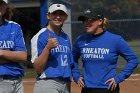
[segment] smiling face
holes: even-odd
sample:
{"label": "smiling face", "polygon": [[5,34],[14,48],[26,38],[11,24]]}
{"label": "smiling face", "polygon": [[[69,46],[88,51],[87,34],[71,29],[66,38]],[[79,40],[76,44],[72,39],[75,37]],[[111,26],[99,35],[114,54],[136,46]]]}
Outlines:
{"label": "smiling face", "polygon": [[67,14],[64,12],[60,10],[58,10],[51,13],[48,13],[48,16],[47,16],[49,20],[49,24],[53,26],[60,27],[62,26],[64,22],[67,18]]}

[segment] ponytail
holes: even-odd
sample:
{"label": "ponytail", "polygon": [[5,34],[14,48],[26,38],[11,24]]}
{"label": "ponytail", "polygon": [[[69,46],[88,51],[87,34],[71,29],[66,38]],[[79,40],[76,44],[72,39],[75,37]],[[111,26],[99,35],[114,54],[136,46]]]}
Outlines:
{"label": "ponytail", "polygon": [[103,29],[106,29],[107,28],[109,24],[109,20],[105,17],[103,19]]}

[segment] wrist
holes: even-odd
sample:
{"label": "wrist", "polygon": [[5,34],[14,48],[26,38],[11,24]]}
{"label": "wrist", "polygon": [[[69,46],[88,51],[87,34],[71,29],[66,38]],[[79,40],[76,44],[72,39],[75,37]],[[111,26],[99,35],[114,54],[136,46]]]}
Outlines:
{"label": "wrist", "polygon": [[45,48],[49,50],[51,50],[51,47],[47,44]]}
{"label": "wrist", "polygon": [[44,50],[48,51],[49,53],[51,49],[52,48],[47,47],[46,46]]}

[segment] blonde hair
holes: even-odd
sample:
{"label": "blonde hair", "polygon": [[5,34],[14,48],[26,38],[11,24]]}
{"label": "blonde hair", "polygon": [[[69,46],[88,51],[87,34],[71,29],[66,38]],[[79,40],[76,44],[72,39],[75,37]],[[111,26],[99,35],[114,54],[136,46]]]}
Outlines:
{"label": "blonde hair", "polygon": [[103,23],[103,29],[106,29],[107,28],[109,24],[109,20],[105,17],[104,16]]}

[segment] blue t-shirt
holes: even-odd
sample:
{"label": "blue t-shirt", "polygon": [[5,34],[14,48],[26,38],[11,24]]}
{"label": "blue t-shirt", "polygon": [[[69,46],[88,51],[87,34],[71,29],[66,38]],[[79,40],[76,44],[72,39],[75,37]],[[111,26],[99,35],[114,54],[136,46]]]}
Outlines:
{"label": "blue t-shirt", "polygon": [[[18,51],[26,51],[25,43],[23,37],[22,31],[20,25],[12,21],[8,21],[6,19],[2,25],[0,25],[0,50]],[[20,63],[14,62],[7,62],[9,63],[0,64],[0,75],[8,75],[15,76],[22,75],[20,76],[24,75],[24,72],[23,67]]]}
{"label": "blue t-shirt", "polygon": [[44,71],[42,72],[44,73],[39,74],[38,78],[53,78],[60,77],[67,78],[71,78],[71,71],[70,66],[73,64],[72,57],[70,41],[69,37],[62,31],[61,31],[59,35],[57,35],[51,31],[46,28],[41,29],[32,39],[31,42],[32,57],[31,61],[34,62],[34,61],[42,52],[47,44],[48,40],[48,34],[50,34],[52,38],[56,38],[58,40],[58,44],[60,44],[55,48],[51,49],[51,53],[50,53],[48,61]]}
{"label": "blue t-shirt", "polygon": [[[83,68],[82,66],[83,71],[83,75],[84,79],[85,87],[94,88],[107,88],[109,84],[105,84],[105,82],[109,79],[114,77],[117,84],[118,83],[122,82],[125,79],[131,74],[133,70],[138,64],[138,60],[136,56],[132,50],[129,47],[122,37],[118,35],[113,34],[107,31],[106,31],[100,35],[95,36],[95,35],[88,34],[80,35],[77,39],[73,47],[73,56],[75,64],[75,70],[74,68],[72,72],[73,72],[74,79],[77,83],[77,81],[80,76],[78,69],[78,60],[81,55],[81,57],[83,64]],[[127,62],[126,66],[123,69],[118,75],[116,72],[117,63],[118,57],[119,55],[123,57]]]}

